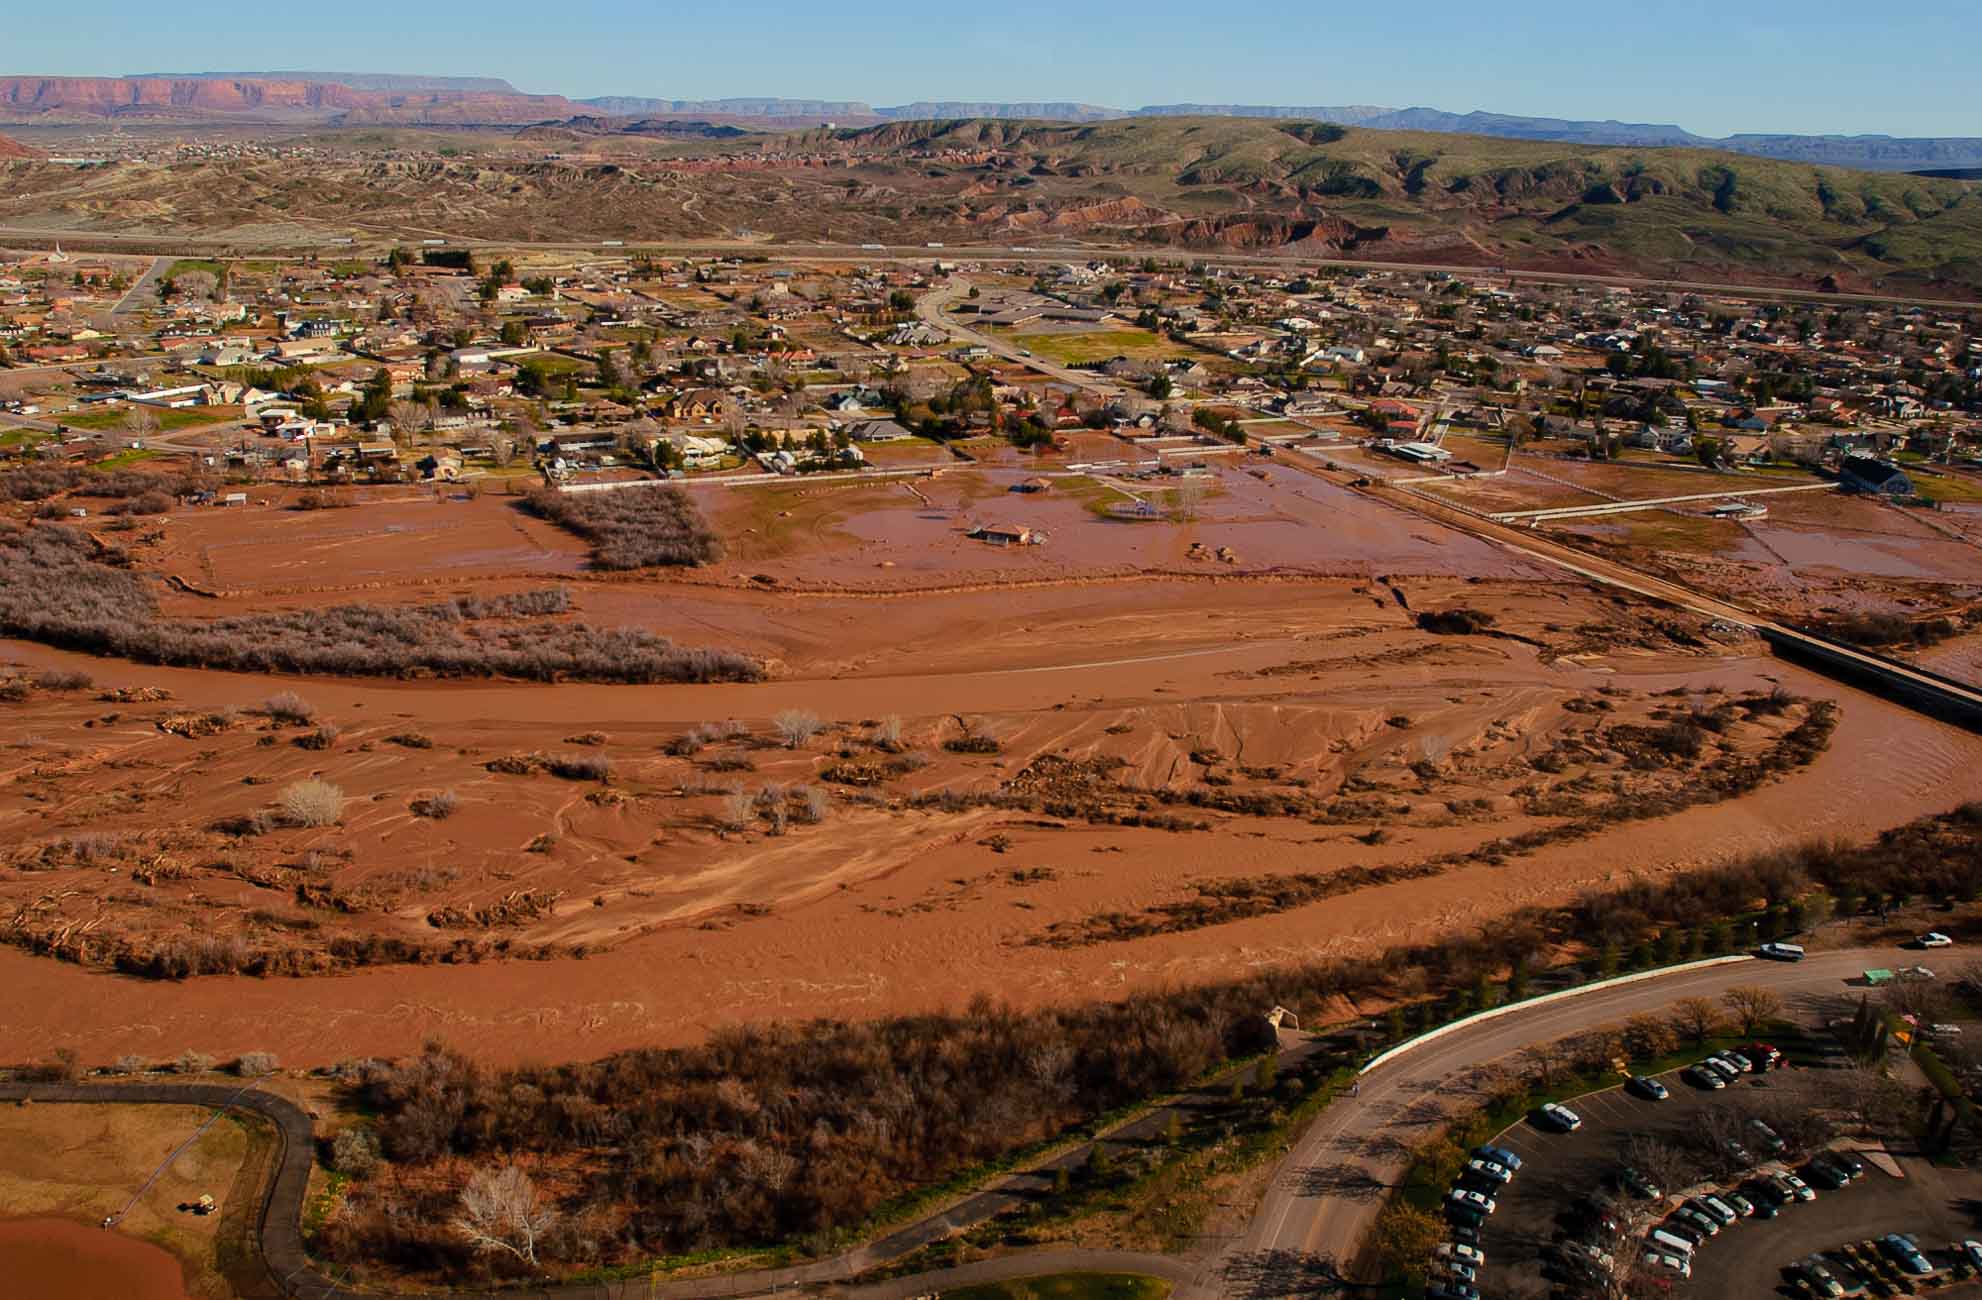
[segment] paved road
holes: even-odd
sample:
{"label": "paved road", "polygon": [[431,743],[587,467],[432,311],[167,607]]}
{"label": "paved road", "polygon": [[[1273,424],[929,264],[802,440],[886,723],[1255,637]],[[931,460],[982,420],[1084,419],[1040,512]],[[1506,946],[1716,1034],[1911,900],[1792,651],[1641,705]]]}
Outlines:
{"label": "paved road", "polygon": [[155,303],[155,285],[168,267],[174,264],[175,259],[167,256],[161,256],[154,259],[145,272],[112,308],[109,314],[112,321],[119,316],[131,314]]}
{"label": "paved road", "polygon": [[1644,1012],[1656,1012],[1689,995],[1715,997],[1733,985],[1761,985],[1781,993],[1791,1014],[1823,998],[1848,994],[1847,980],[1866,969],[1899,965],[1905,955],[1895,948],[1824,953],[1797,964],[1746,961],[1642,979],[1524,1008],[1449,1033],[1367,1072],[1354,1096],[1338,1100],[1302,1138],[1274,1173],[1272,1186],[1248,1232],[1229,1252],[1234,1261],[1276,1258],[1310,1275],[1326,1275],[1334,1266],[1347,1267],[1382,1207],[1383,1195],[1408,1168],[1411,1149],[1424,1141],[1449,1114],[1480,1102],[1467,1078],[1477,1068],[1509,1059],[1531,1044],[1556,1040]]}
{"label": "paved road", "polygon": [[1083,391],[1111,399],[1132,394],[1132,390],[1097,372],[1072,369],[1020,350],[1006,340],[971,328],[944,314],[949,305],[966,297],[971,285],[963,276],[954,276],[948,284],[920,297],[915,305],[918,318],[957,339],[982,346],[996,355]]}
{"label": "paved road", "polygon": [[[1693,995],[1714,996],[1736,984],[1760,984],[1783,993],[1794,1012],[1802,1001],[1846,993],[1845,980],[1868,967],[1895,965],[1900,959],[1895,949],[1864,949],[1816,956],[1799,965],[1746,962],[1660,975],[1509,1010],[1498,1017],[1453,1030],[1367,1072],[1356,1094],[1332,1105],[1275,1170],[1270,1191],[1247,1232],[1220,1254],[1195,1260],[1118,1252],[1058,1250],[1009,1257],[851,1290],[871,1300],[898,1300],[963,1283],[1079,1269],[1144,1272],[1170,1279],[1180,1300],[1242,1294],[1250,1300],[1316,1289],[1350,1256],[1380,1209],[1382,1192],[1402,1173],[1412,1146],[1450,1109],[1468,1100],[1464,1078],[1474,1068],[1512,1055],[1533,1043],[1561,1038]],[[310,1300],[356,1300],[360,1295],[315,1272],[303,1248],[299,1220],[315,1151],[311,1117],[283,1098],[252,1089],[192,1084],[92,1085],[0,1084],[0,1099],[104,1103],[149,1102],[237,1107],[270,1120],[281,1142],[275,1172],[256,1217],[265,1260],[290,1294]],[[670,1282],[627,1281],[526,1291],[563,1300],[613,1300],[636,1296],[686,1300],[845,1286],[848,1279],[1008,1209],[1047,1180],[1035,1172],[1011,1177],[934,1215],[839,1257],[803,1266]],[[1298,1036],[1281,1054],[1289,1067],[1319,1049],[1318,1040]],[[1129,1131],[1158,1131],[1167,1120],[1157,1111]],[[1052,1163],[1079,1164],[1084,1147]]]}

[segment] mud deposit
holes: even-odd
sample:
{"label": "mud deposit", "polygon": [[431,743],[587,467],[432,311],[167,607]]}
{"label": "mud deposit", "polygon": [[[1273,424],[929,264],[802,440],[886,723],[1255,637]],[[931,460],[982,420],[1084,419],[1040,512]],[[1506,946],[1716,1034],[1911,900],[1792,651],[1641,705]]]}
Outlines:
{"label": "mud deposit", "polygon": [[56,1217],[0,1221],[0,1287],[13,1300],[81,1300],[88,1297],[115,1297],[119,1300],[187,1300],[178,1262],[167,1252],[149,1243]]}

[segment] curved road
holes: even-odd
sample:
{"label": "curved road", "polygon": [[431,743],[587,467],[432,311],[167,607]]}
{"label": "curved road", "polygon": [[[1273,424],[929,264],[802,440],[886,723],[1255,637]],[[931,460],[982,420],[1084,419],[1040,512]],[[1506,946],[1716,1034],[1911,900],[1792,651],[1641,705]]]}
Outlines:
{"label": "curved road", "polygon": [[[1139,1271],[1171,1280],[1180,1300],[1239,1294],[1254,1300],[1317,1290],[1350,1259],[1381,1208],[1383,1194],[1407,1169],[1410,1151],[1447,1115],[1477,1101],[1469,1076],[1477,1067],[1508,1058],[1524,1048],[1667,1007],[1682,996],[1716,996],[1734,985],[1760,985],[1780,993],[1792,1014],[1848,992],[1847,980],[1869,967],[1892,966],[1903,960],[1897,949],[1867,948],[1821,954],[1794,965],[1747,960],[1649,975],[1519,1007],[1450,1029],[1366,1071],[1356,1093],[1332,1104],[1275,1169],[1270,1189],[1247,1231],[1214,1257],[1198,1260],[1125,1252],[1068,1249],[1016,1255],[857,1288],[852,1293],[873,1300],[900,1300],[967,1283],[1070,1270]],[[361,1295],[316,1272],[304,1249],[299,1221],[315,1156],[314,1124],[303,1110],[273,1094],[221,1085],[0,1084],[0,1099],[54,1102],[195,1104],[249,1110],[269,1120],[279,1139],[278,1165],[255,1218],[265,1260],[289,1294],[309,1300],[356,1300]],[[980,1220],[1011,1194],[994,1188],[845,1255],[804,1266],[650,1284],[639,1280],[503,1291],[502,1296],[538,1295],[566,1300],[614,1300],[637,1296],[674,1300],[750,1295],[838,1284]],[[1310,1053],[1315,1041],[1301,1036],[1282,1056]]]}

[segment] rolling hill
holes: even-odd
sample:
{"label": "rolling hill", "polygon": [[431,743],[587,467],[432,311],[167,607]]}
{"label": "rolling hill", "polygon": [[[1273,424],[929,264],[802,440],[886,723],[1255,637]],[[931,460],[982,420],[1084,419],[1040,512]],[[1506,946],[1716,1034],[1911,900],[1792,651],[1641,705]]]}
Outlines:
{"label": "rolling hill", "polygon": [[1795,164],[1713,150],[1573,145],[1236,117],[1115,119],[1079,124],[976,118],[745,135],[717,124],[576,116],[507,133],[371,128],[318,133],[329,155],[306,163],[211,159],[160,167],[122,163],[81,171],[14,164],[0,190],[0,220],[71,232],[223,234],[274,229],[554,242],[732,239],[741,228],[799,242],[1201,249],[1871,291],[1927,297],[1982,297],[1982,187],[1973,182]]}

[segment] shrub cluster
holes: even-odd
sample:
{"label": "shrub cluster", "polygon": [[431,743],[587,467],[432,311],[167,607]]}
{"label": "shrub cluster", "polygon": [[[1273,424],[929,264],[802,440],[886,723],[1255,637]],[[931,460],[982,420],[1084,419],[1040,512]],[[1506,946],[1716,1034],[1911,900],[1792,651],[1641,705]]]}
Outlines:
{"label": "shrub cluster", "polygon": [[756,680],[762,668],[748,657],[731,651],[683,648],[640,628],[609,629],[565,622],[536,622],[569,609],[569,596],[558,590],[407,606],[352,605],[209,620],[161,619],[149,589],[121,552],[103,550],[76,529],[46,527],[0,529],[0,633],[63,647],[160,664],[241,671],[386,676],[501,676],[537,680],[569,679],[634,683]]}
{"label": "shrub cluster", "polygon": [[594,562],[598,567],[611,570],[702,565],[722,558],[721,542],[688,495],[675,486],[655,485],[606,492],[568,493],[551,488],[539,488],[524,496],[523,503],[530,511],[591,542]]}

